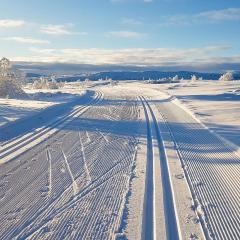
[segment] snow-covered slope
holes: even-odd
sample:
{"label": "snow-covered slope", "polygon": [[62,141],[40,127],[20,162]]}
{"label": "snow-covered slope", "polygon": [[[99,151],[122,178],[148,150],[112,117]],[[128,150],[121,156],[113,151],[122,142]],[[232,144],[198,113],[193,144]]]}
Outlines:
{"label": "snow-covered slope", "polygon": [[170,85],[163,85],[158,87],[158,89],[169,93],[170,95],[175,96],[190,110],[194,113],[196,117],[202,121],[205,125],[217,133],[238,146],[240,146],[240,120],[240,81],[221,82],[217,81],[202,81],[204,82],[190,83],[185,83]]}

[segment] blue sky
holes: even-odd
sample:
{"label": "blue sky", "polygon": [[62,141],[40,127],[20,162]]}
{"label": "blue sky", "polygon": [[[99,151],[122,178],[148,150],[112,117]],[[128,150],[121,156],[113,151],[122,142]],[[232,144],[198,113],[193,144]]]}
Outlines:
{"label": "blue sky", "polygon": [[179,65],[187,63],[203,65],[215,62],[240,63],[240,1],[230,0],[134,0],[51,0],[43,0],[39,1],[33,0],[0,0],[0,55],[5,56],[13,60],[49,62],[61,62],[103,64],[125,64],[150,66]]}

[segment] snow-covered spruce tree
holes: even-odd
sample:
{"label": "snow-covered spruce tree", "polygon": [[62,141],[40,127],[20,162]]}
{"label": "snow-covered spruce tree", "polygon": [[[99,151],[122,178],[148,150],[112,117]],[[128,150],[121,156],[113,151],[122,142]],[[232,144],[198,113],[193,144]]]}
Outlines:
{"label": "snow-covered spruce tree", "polygon": [[219,80],[220,81],[232,81],[233,79],[233,73],[229,71],[227,72],[220,77]]}
{"label": "snow-covered spruce tree", "polygon": [[21,85],[16,76],[16,74],[12,69],[12,67],[10,61],[6,58],[2,58],[0,61],[0,97],[16,98],[25,96],[25,92],[22,90]]}

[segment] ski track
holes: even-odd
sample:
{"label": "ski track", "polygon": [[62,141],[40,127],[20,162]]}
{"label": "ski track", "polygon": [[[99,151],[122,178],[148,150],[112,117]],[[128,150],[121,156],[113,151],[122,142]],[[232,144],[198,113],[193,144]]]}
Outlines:
{"label": "ski track", "polygon": [[166,239],[181,239],[180,232],[178,224],[178,215],[177,217],[174,201],[173,190],[171,184],[170,174],[164,148],[161,137],[157,121],[154,113],[149,103],[144,97],[140,97],[144,109],[147,125],[147,142],[148,146],[147,149],[147,164],[146,183],[144,211],[143,228],[143,239],[159,239],[159,236],[157,236],[157,228],[156,221],[157,223],[156,217],[159,213],[156,210],[156,185],[160,183],[154,182],[156,181],[155,174],[156,171],[154,163],[155,161],[153,155],[153,139],[156,138],[159,155],[159,159],[156,161],[160,161],[161,175],[161,179],[164,210],[165,225]]}
{"label": "ski track", "polygon": [[152,139],[152,135],[151,131],[149,115],[148,116],[147,108],[141,97],[140,99],[141,101],[143,106],[146,120],[147,128],[147,159],[146,176],[144,200],[144,209],[142,227],[142,239],[155,239],[155,228],[154,230],[155,225],[155,221],[154,216],[155,216],[154,209],[154,191],[153,170],[153,156]]}
{"label": "ski track", "polygon": [[[95,102],[81,116],[75,115],[66,125],[30,150],[24,152],[13,160],[0,166],[1,170],[0,179],[1,198],[0,219],[1,224],[0,233],[0,239],[112,239],[119,228],[123,209],[125,195],[128,188],[133,164],[136,144],[134,134],[127,136],[112,132],[115,128],[124,128],[122,121],[137,121],[137,108],[133,99],[122,103],[116,98],[107,95],[105,98]],[[10,147],[18,147],[18,141],[14,140]],[[105,120],[108,124],[107,129],[102,125]],[[107,135],[107,141],[101,134]],[[82,122],[87,125],[81,128]]]}
{"label": "ski track", "polygon": [[240,187],[238,183],[240,182],[240,161],[239,156],[234,153],[230,146],[228,146],[220,139],[213,134],[184,110],[170,101],[163,101],[156,105],[159,111],[162,115],[170,130],[174,140],[181,160],[190,182],[190,187],[195,203],[196,210],[201,220],[206,237],[217,239],[240,239],[240,206],[239,197]]}
{"label": "ski track", "polygon": [[47,156],[47,157],[49,164],[49,174],[48,189],[49,195],[51,195],[52,187],[52,164],[51,155],[49,150],[47,146],[46,152]]}
{"label": "ski track", "polygon": [[[12,141],[1,142],[0,157],[2,161],[3,159],[3,163],[8,161],[14,158],[14,157],[15,156],[11,157],[11,154],[16,152],[20,150],[19,154],[23,153],[25,148],[26,150],[28,146],[30,149],[32,146],[32,142],[36,141],[35,146],[37,143],[38,139],[40,139],[40,142],[46,139],[51,135],[57,132],[56,128],[63,128],[66,123],[79,114],[83,111],[88,109],[88,106],[80,106],[71,111],[71,113],[62,117],[59,119],[53,121],[46,126],[39,128],[34,131],[16,139],[10,140]],[[95,98],[88,104],[93,104],[101,99],[101,93],[97,92]],[[4,160],[4,158],[10,156],[10,158],[6,160]]]}
{"label": "ski track", "polygon": [[[0,165],[0,224],[0,239],[6,240],[13,239],[115,239],[117,232],[122,233],[122,221],[126,198],[132,174],[136,150],[136,140],[135,133],[139,132],[138,123],[139,112],[136,99],[125,96],[118,97],[110,95],[104,96],[98,91],[96,98],[83,106],[77,106],[67,115],[60,119],[56,119],[47,125],[25,135],[10,141],[1,142],[0,158],[8,158],[12,154],[19,151],[19,155],[13,156],[13,160]],[[156,210],[156,177],[154,145],[158,147],[159,155],[166,239],[181,239],[174,201],[174,195],[168,166],[156,116],[156,108],[165,120],[164,127],[170,132],[185,173],[193,197],[195,210],[200,220],[207,239],[240,239],[240,205],[239,201],[240,183],[240,158],[224,141],[212,133],[186,111],[169,99],[152,103],[147,98],[141,97],[140,101],[144,109],[147,131],[147,161],[143,216],[142,239],[158,239],[156,220],[158,214]],[[126,126],[126,121],[135,122],[130,126]],[[38,142],[39,137],[43,139]]]}
{"label": "ski track", "polygon": [[75,180],[70,167],[68,161],[67,157],[64,152],[62,148],[61,151],[63,155],[65,163],[66,163],[67,169],[72,181],[72,185],[74,197],[78,192],[78,186]]}
{"label": "ski track", "polygon": [[88,181],[92,182],[90,181],[92,181],[88,168],[86,159],[84,149],[84,147],[80,131],[79,132],[79,139],[81,147],[82,155],[83,160],[86,173],[87,173]]}

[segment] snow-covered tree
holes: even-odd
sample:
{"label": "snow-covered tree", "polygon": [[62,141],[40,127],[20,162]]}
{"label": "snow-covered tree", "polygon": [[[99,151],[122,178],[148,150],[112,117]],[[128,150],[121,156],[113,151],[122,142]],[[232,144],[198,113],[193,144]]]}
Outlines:
{"label": "snow-covered tree", "polygon": [[63,88],[65,86],[66,82],[58,82],[60,83],[56,83],[58,84],[58,88]]}
{"label": "snow-covered tree", "polygon": [[40,83],[39,79],[35,79],[32,86],[34,90],[35,89],[41,89],[41,81]]}
{"label": "snow-covered tree", "polygon": [[192,75],[191,78],[191,82],[193,82],[197,81],[197,77],[194,75]]}
{"label": "snow-covered tree", "polygon": [[118,84],[118,81],[114,80],[111,78],[109,79],[107,80],[109,80],[109,84],[112,86],[114,86]]}
{"label": "snow-covered tree", "polygon": [[48,89],[48,79],[45,77],[40,77],[40,78],[35,80],[33,84],[33,88],[36,89]]}
{"label": "snow-covered tree", "polygon": [[10,70],[12,67],[10,61],[11,60],[6,59],[8,58],[3,57],[0,61],[0,75],[4,77],[8,76],[10,74]]}
{"label": "snow-covered tree", "polygon": [[40,77],[40,78],[35,80],[33,84],[33,88],[36,89],[57,89],[61,87],[63,87],[64,84],[57,83],[55,75],[53,75],[49,78],[51,79],[50,81],[48,77]]}
{"label": "snow-covered tree", "polygon": [[51,89],[58,89],[59,87],[59,85],[56,80],[56,75],[52,74],[54,75],[51,75],[50,79],[52,80],[50,81],[48,81],[48,88]]}
{"label": "snow-covered tree", "polygon": [[2,58],[0,61],[0,97],[8,97],[13,98],[18,97],[26,95],[25,94],[21,87],[21,83],[16,76],[12,68],[11,62],[6,58]]}
{"label": "snow-covered tree", "polygon": [[48,89],[59,89],[60,85],[56,82],[48,82]]}
{"label": "snow-covered tree", "polygon": [[14,72],[14,74],[17,80],[21,85],[25,85],[26,84],[26,80],[27,76],[25,72],[21,70],[17,69],[15,69]]}
{"label": "snow-covered tree", "polygon": [[176,76],[172,78],[172,81],[175,82],[179,81],[179,78],[177,74]]}
{"label": "snow-covered tree", "polygon": [[220,81],[232,81],[233,79],[233,73],[229,71],[227,72],[220,77],[219,80]]}

